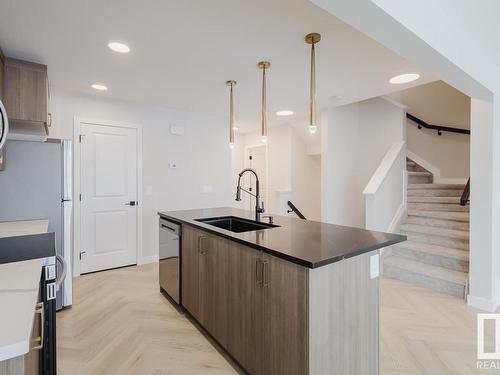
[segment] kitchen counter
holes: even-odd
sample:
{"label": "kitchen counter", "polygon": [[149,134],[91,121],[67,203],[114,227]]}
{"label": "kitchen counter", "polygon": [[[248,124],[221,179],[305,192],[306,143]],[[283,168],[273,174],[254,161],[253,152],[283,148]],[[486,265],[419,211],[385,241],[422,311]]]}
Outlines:
{"label": "kitchen counter", "polygon": [[43,265],[43,258],[55,255],[54,240],[54,233],[46,233],[48,229],[48,220],[33,220],[29,221],[6,222],[0,223],[0,301],[2,307],[0,311],[0,361],[2,361],[23,355],[29,352],[31,344],[31,334],[36,304],[38,299],[40,278]]}
{"label": "kitchen counter", "polygon": [[55,240],[55,233],[47,233],[48,227],[48,220],[30,220],[28,221],[0,222],[0,264],[8,263],[55,256],[55,250],[54,246]]}
{"label": "kitchen counter", "polygon": [[406,240],[406,236],[366,230],[359,228],[336,225],[288,217],[273,215],[275,225],[279,227],[241,233],[236,233],[197,221],[196,219],[231,216],[255,220],[254,214],[249,211],[228,207],[226,208],[196,209],[192,210],[161,212],[157,213],[162,217],[173,221],[190,225],[257,249],[308,268],[316,268],[392,245]]}
{"label": "kitchen counter", "polygon": [[35,307],[38,297],[40,277],[42,268],[42,260],[39,259],[25,261],[0,265],[0,298],[2,306],[0,310],[0,361],[10,359],[27,353],[30,349],[30,339],[33,322]]}

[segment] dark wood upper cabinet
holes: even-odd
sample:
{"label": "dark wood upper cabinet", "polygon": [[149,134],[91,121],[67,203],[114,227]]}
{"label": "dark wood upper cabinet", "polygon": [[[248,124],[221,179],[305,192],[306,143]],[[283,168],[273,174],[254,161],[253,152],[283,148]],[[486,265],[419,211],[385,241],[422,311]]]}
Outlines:
{"label": "dark wood upper cabinet", "polygon": [[15,59],[6,58],[4,64],[3,91],[3,102],[9,117],[10,121],[37,122],[50,125],[48,110],[48,85],[47,66]]}

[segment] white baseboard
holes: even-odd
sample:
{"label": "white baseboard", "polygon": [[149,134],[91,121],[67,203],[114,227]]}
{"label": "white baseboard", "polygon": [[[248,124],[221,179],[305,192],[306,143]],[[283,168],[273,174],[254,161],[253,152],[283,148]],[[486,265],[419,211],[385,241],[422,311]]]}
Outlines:
{"label": "white baseboard", "polygon": [[139,258],[137,263],[138,265],[142,265],[151,263],[158,262],[159,258],[158,255],[151,255],[147,256],[143,256]]}
{"label": "white baseboard", "polygon": [[498,302],[492,299],[486,299],[481,297],[473,296],[469,294],[467,297],[467,303],[468,305],[478,309],[492,313],[496,311],[497,310],[499,306]]}

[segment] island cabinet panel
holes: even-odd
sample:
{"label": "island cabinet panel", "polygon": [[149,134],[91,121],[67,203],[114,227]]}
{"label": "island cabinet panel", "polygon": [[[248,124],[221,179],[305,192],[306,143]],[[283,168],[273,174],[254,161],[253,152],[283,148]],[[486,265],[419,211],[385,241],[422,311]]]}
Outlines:
{"label": "island cabinet panel", "polygon": [[378,250],[347,259],[309,271],[309,375],[339,374],[352,374],[379,375],[379,275],[371,275],[370,268],[370,258],[379,256]]}
{"label": "island cabinet panel", "polygon": [[262,332],[263,338],[262,353],[261,357],[263,368],[261,374],[275,374],[302,375],[308,373],[308,269],[276,257],[264,253],[263,258],[262,319],[262,328],[258,331]]}

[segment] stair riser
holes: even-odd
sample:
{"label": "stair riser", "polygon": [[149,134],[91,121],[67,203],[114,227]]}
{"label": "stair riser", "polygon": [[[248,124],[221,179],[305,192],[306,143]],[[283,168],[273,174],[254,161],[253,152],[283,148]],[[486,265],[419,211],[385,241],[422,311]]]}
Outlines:
{"label": "stair riser", "polygon": [[408,175],[408,183],[413,184],[425,184],[432,183],[432,177],[430,176],[422,176]]}
{"label": "stair riser", "polygon": [[418,250],[402,248],[394,247],[392,250],[392,254],[418,261],[427,264],[438,266],[452,270],[464,272],[469,272],[469,263],[468,261],[452,258],[441,256],[438,254],[434,254],[423,252],[418,251]]}
{"label": "stair riser", "polygon": [[469,231],[469,222],[464,222],[449,220],[438,219],[426,217],[416,216],[408,216],[404,223],[413,224],[424,225],[436,227],[440,228],[460,230]]}
{"label": "stair riser", "polygon": [[384,265],[383,272],[385,276],[395,278],[407,282],[430,288],[437,291],[461,298],[464,298],[465,286],[448,281],[438,279],[401,269],[397,267],[388,265]]}
{"label": "stair riser", "polygon": [[444,190],[438,189],[410,189],[406,192],[408,196],[431,197],[460,197],[464,191],[452,189],[442,189]]}
{"label": "stair riser", "polygon": [[462,206],[459,204],[455,204],[433,203],[424,203],[408,202],[408,209],[424,210],[431,211],[441,211],[464,212],[469,212],[469,206]]}
{"label": "stair riser", "polygon": [[403,230],[401,233],[407,235],[409,240],[417,242],[422,242],[430,244],[448,247],[458,249],[465,250],[469,250],[469,241],[464,240],[450,237],[439,236],[435,235],[418,233],[414,232],[408,232]]}

